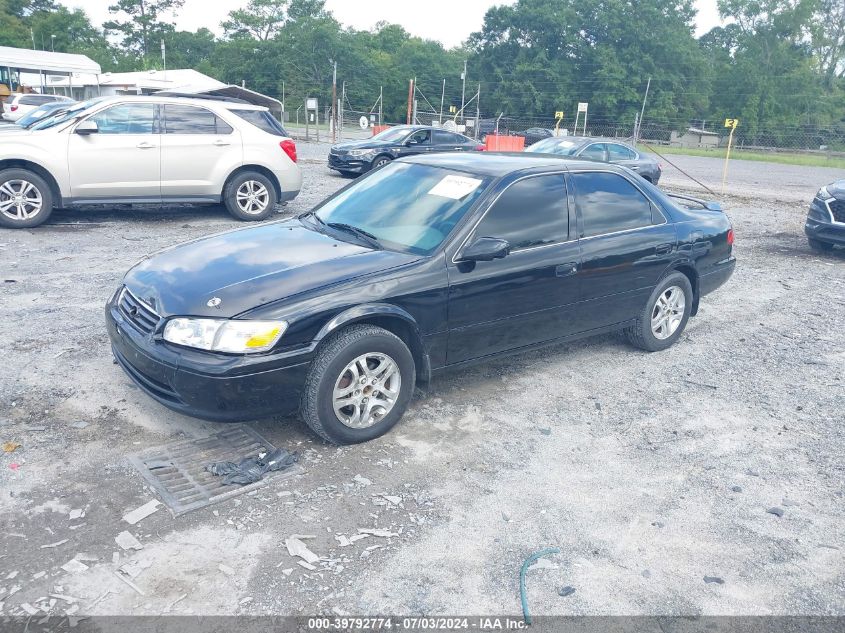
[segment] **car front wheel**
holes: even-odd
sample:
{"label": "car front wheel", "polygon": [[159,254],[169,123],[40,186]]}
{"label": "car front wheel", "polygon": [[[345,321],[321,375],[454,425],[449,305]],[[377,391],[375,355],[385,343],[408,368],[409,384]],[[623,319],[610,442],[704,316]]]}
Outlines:
{"label": "car front wheel", "polygon": [[53,209],[53,200],[52,193],[47,183],[37,174],[28,170],[14,168],[0,171],[0,226],[12,228],[27,228],[39,225],[48,219]]}
{"label": "car front wheel", "polygon": [[388,432],[402,417],[412,396],[416,377],[413,355],[401,339],[385,329],[369,325],[354,325],[340,331],[321,347],[309,371],[302,397],[301,412],[305,422],[322,438],[336,444],[352,444],[372,440]]}
{"label": "car front wheel", "polygon": [[230,214],[239,220],[250,221],[259,221],[265,219],[274,213],[277,200],[276,191],[272,182],[264,174],[253,171],[247,171],[237,175],[228,182],[223,193],[223,200]]}
{"label": "car front wheel", "polygon": [[630,342],[637,347],[649,351],[661,351],[671,346],[679,338],[687,323],[691,312],[693,301],[693,292],[689,279],[682,273],[674,272],[662,279],[651,295],[645,307],[634,324],[625,330]]}
{"label": "car front wheel", "polygon": [[371,169],[376,169],[381,167],[387,164],[387,163],[391,162],[391,158],[387,156],[379,156],[373,161],[371,165]]}

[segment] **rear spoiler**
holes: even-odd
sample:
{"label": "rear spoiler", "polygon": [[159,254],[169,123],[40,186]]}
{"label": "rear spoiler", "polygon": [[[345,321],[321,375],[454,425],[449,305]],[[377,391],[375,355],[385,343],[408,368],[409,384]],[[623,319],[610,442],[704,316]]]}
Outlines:
{"label": "rear spoiler", "polygon": [[668,197],[681,200],[687,203],[691,203],[707,210],[723,212],[723,209],[720,203],[716,201],[709,201],[682,194],[664,192]]}

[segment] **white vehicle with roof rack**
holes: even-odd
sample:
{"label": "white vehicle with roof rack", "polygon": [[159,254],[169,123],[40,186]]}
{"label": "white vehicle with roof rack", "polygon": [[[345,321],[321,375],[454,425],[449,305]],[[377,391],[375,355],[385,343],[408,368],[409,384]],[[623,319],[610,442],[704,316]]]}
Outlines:
{"label": "white vehicle with roof rack", "polygon": [[262,220],[274,213],[276,204],[294,199],[301,189],[302,175],[296,163],[296,145],[266,108],[234,99],[160,94],[149,96],[102,97],[79,103],[28,128],[0,136],[0,226],[15,228],[33,227],[47,221],[53,209],[94,204],[141,203],[148,204],[185,203],[213,204],[223,202],[233,217],[248,221]]}

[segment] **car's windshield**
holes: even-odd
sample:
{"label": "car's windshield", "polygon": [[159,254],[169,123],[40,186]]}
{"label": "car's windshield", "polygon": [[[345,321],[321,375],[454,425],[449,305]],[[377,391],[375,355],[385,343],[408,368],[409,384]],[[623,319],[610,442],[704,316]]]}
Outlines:
{"label": "car's windshield", "polygon": [[374,140],[392,142],[400,140],[409,134],[413,129],[406,127],[394,127],[383,131],[371,138]]}
{"label": "car's windshield", "polygon": [[63,104],[63,107],[57,107],[51,104],[52,105],[39,107],[39,108],[20,118],[17,123],[20,126],[24,128],[28,128],[32,126],[37,122],[41,120],[49,114],[57,114],[62,111],[66,110],[69,104]]}
{"label": "car's windshield", "polygon": [[436,250],[482,193],[492,179],[421,164],[393,163],[356,183],[322,205],[316,212],[317,218],[327,225],[349,225],[372,234],[384,248],[427,256]]}
{"label": "car's windshield", "polygon": [[543,153],[570,156],[574,155],[576,151],[580,148],[581,144],[575,141],[558,138],[547,138],[531,145],[525,151],[536,153]]}
{"label": "car's windshield", "polygon": [[86,110],[104,100],[106,97],[99,97],[72,105],[67,109],[62,109],[38,122],[33,125],[30,129],[35,130],[41,130],[53,127],[66,122],[80,115]]}

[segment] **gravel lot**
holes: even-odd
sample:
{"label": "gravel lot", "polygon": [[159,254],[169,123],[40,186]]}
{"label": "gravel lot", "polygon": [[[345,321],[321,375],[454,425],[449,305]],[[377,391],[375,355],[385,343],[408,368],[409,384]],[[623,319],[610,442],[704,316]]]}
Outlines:
{"label": "gravel lot", "polygon": [[[6,367],[0,374],[0,441],[21,443],[12,453],[0,452],[0,615],[26,615],[26,607],[50,609],[49,593],[75,596],[79,602],[53,599],[52,614],[77,609],[77,614],[309,614],[314,613],[519,614],[518,567],[534,550],[559,546],[549,566],[528,573],[531,614],[845,614],[845,494],[843,407],[845,396],[845,254],[821,256],[809,251],[801,229],[807,203],[818,186],[834,178],[824,170],[735,161],[732,173],[747,188],[742,196],[723,199],[736,228],[738,269],[728,285],[706,299],[676,346],[657,355],[637,351],[611,335],[510,358],[444,376],[415,398],[405,419],[389,436],[363,446],[336,448],[320,442],[296,419],[256,421],[252,426],[276,445],[302,451],[305,474],[271,483],[257,492],[173,519],[164,508],[132,527],[121,516],[154,498],[125,456],[175,439],[201,437],[225,427],[171,413],[140,392],[111,360],[101,309],[127,268],[146,253],[191,238],[238,226],[221,207],[57,212],[49,224],[33,230],[0,232],[0,343]],[[299,213],[348,181],[332,174],[324,166],[325,147],[299,144],[305,178],[303,194],[281,212]],[[283,545],[291,534],[315,535],[306,544],[322,558],[314,572],[298,566]],[[708,183],[720,182],[720,164],[712,159],[671,157]],[[144,569],[134,580],[142,596],[113,574],[117,567],[134,560]],[[336,535],[354,536],[360,528],[384,528],[396,536],[369,537],[342,548]],[[144,544],[141,551],[121,551],[113,537],[127,529]],[[71,574],[60,567],[75,557],[89,569]],[[666,170],[666,185],[688,188],[680,176]],[[576,590],[562,598],[564,585]]]}

